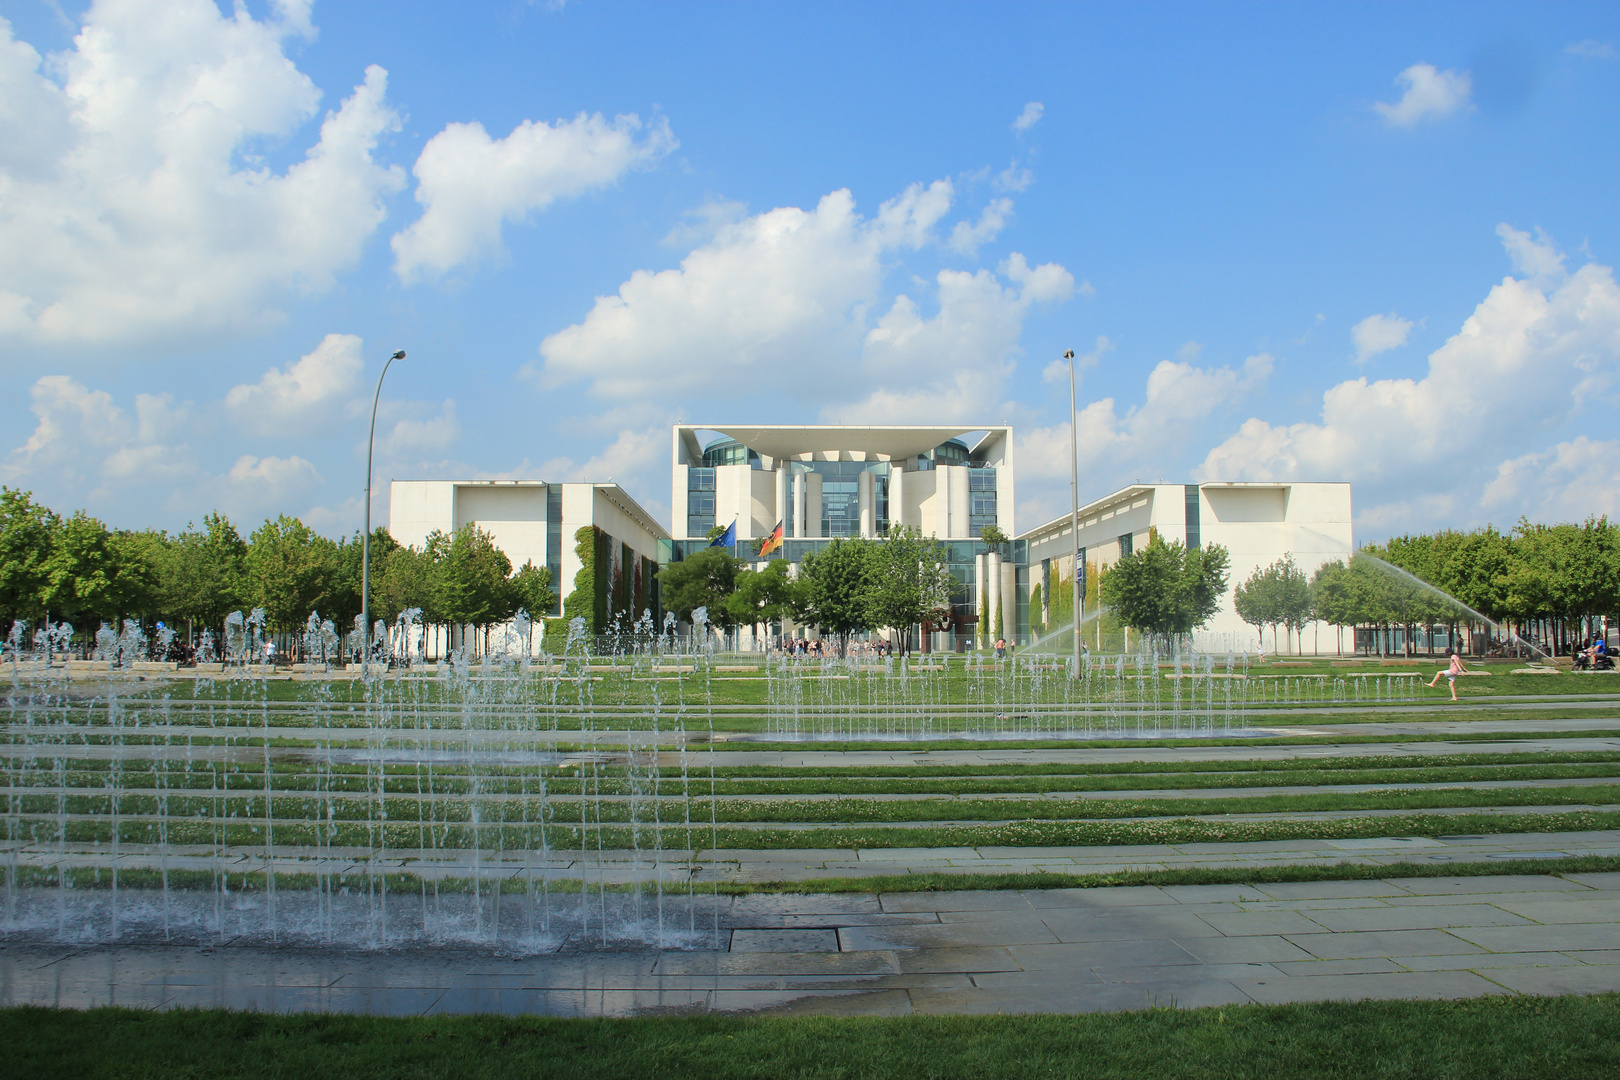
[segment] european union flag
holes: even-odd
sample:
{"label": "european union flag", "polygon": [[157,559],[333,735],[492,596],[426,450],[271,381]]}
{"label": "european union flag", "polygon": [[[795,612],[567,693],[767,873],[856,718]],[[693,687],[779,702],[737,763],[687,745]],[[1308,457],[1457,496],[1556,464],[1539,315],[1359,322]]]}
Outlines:
{"label": "european union flag", "polygon": [[734,520],[721,535],[708,546],[713,547],[719,546],[724,547],[729,547],[734,545],[736,541],[736,521]]}

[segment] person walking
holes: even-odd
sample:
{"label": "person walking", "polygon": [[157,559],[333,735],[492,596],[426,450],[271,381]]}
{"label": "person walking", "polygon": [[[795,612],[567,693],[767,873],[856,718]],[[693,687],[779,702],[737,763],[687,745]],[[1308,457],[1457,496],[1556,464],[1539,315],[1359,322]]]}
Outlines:
{"label": "person walking", "polygon": [[1449,664],[1447,669],[1437,673],[1433,680],[1427,685],[1432,688],[1436,686],[1442,675],[1448,679],[1451,696],[1454,701],[1458,700],[1457,687],[1457,679],[1466,669],[1459,652],[1454,649],[1448,649]]}

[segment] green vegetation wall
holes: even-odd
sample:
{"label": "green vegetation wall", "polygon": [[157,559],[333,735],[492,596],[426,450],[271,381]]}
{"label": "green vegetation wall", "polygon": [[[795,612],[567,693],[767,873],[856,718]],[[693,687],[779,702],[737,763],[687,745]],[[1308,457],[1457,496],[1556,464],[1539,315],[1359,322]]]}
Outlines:
{"label": "green vegetation wall", "polygon": [[544,650],[555,655],[563,652],[566,646],[568,625],[576,616],[585,619],[585,633],[593,636],[602,632],[607,623],[611,569],[609,539],[602,530],[594,526],[584,526],[575,533],[575,553],[581,564],[573,582],[573,589],[564,600],[561,618],[547,620],[544,642]]}

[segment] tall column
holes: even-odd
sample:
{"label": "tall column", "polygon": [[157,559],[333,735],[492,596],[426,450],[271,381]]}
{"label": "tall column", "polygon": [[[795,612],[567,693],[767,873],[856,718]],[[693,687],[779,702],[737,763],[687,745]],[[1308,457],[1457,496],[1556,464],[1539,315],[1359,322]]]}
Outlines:
{"label": "tall column", "polygon": [[903,482],[903,472],[899,461],[891,463],[888,479],[888,494],[889,520],[891,528],[914,524],[920,527],[920,522],[908,522],[905,518]]}
{"label": "tall column", "polygon": [[806,535],[812,538],[822,537],[823,499],[823,482],[821,474],[812,472],[806,475],[805,517]]}
{"label": "tall column", "polygon": [[1017,601],[1018,597],[1017,574],[1017,567],[1011,560],[1003,561],[1001,569],[1001,598],[1003,617],[1003,637],[1010,642],[1016,641],[1018,627],[1017,620]]}
{"label": "tall column", "polygon": [[985,606],[986,640],[991,646],[998,637],[1005,637],[1005,625],[998,634],[995,624],[996,617],[1002,610],[1001,594],[1002,590],[1001,557],[999,553],[991,552],[986,557],[986,568],[988,596]]}
{"label": "tall column", "polygon": [[955,538],[969,538],[970,517],[971,509],[969,487],[969,469],[961,466],[953,466],[946,469],[950,494],[951,536]]}
{"label": "tall column", "polygon": [[947,539],[954,535],[951,531],[951,487],[948,481],[949,471],[946,467],[938,466],[933,470],[935,492],[934,500],[937,535],[940,539]]}
{"label": "tall column", "polygon": [[978,621],[975,628],[974,637],[981,649],[988,631],[987,620],[988,615],[987,576],[987,555],[981,552],[975,556],[975,576],[974,605]]}
{"label": "tall column", "polygon": [[857,479],[859,518],[859,535],[870,539],[876,535],[875,524],[875,494],[874,475],[869,470],[859,473]]}
{"label": "tall column", "polygon": [[801,538],[806,536],[805,523],[806,486],[807,474],[801,471],[794,471],[792,479],[792,535]]}
{"label": "tall column", "polygon": [[775,517],[788,526],[791,512],[791,507],[789,501],[789,475],[790,467],[785,461],[777,464],[775,472]]}

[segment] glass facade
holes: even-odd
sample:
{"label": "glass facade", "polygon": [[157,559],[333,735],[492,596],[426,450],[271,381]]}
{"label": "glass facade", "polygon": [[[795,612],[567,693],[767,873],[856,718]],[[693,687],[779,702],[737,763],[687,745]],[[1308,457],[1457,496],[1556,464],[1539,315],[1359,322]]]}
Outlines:
{"label": "glass facade", "polygon": [[969,534],[976,537],[981,535],[984,528],[997,523],[997,471],[993,468],[982,468],[971,471],[968,476],[969,490]]}
{"label": "glass facade", "polygon": [[688,513],[686,535],[694,537],[704,537],[715,524],[716,511],[715,494],[715,470],[711,467],[693,467],[688,470]]}
{"label": "glass facade", "polygon": [[551,610],[545,614],[556,616],[561,615],[561,600],[565,590],[562,580],[563,525],[562,518],[562,487],[554,484],[547,488],[546,503],[546,563],[552,578],[551,587],[555,595]]}
{"label": "glass facade", "polygon": [[1132,533],[1119,534],[1118,541],[1120,558],[1124,558],[1129,556],[1133,553],[1134,545]]}
{"label": "glass facade", "polygon": [[724,440],[708,446],[703,453],[703,466],[708,467],[730,465],[747,464],[756,469],[760,468],[761,464],[760,456],[754,451],[734,440]]}
{"label": "glass facade", "polygon": [[1201,544],[1200,498],[1198,485],[1185,485],[1185,511],[1186,549],[1191,550],[1198,549]]}

